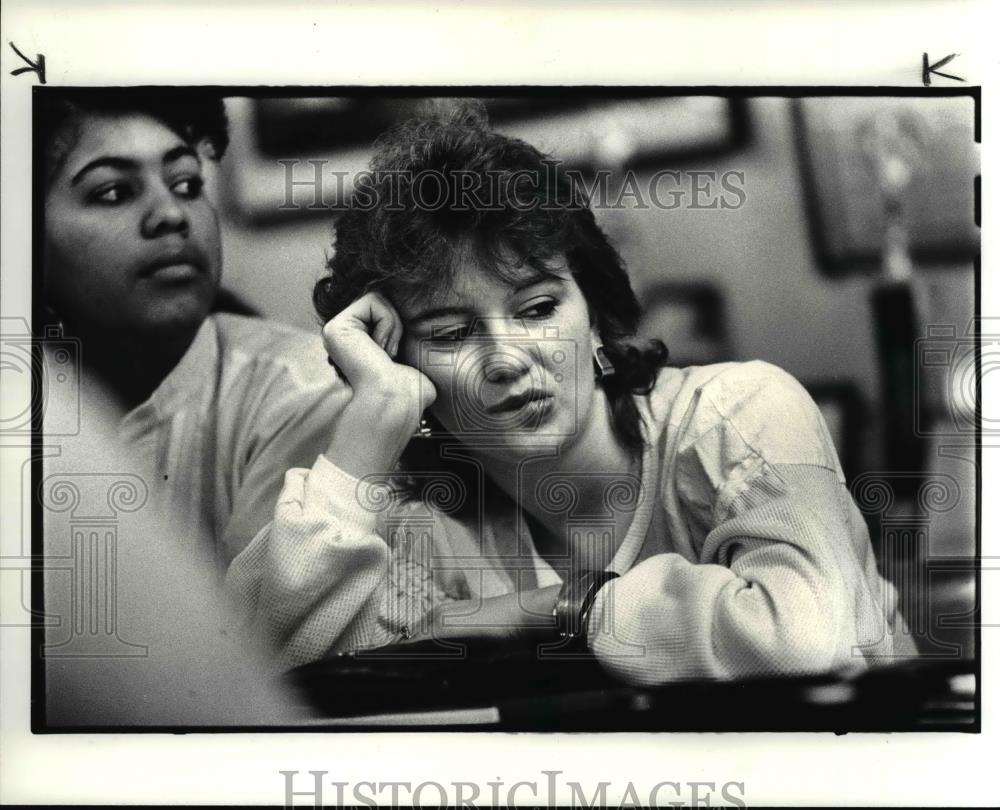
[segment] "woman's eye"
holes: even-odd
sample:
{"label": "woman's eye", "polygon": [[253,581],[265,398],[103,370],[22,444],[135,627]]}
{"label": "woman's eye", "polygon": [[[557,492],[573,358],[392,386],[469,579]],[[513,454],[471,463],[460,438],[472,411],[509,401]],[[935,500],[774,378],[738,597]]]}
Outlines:
{"label": "woman's eye", "polygon": [[200,196],[205,183],[202,178],[198,176],[190,176],[182,179],[174,183],[171,187],[173,191],[182,197],[190,199],[195,199]]}
{"label": "woman's eye", "polygon": [[523,318],[536,319],[546,318],[552,315],[555,311],[558,303],[554,300],[548,300],[536,303],[526,308],[519,313],[519,317]]}
{"label": "woman's eye", "polygon": [[470,327],[466,325],[434,329],[432,339],[445,342],[451,342],[463,340],[470,334]]}
{"label": "woman's eye", "polygon": [[126,184],[117,183],[100,187],[96,189],[88,195],[88,200],[95,203],[112,205],[120,203],[129,198],[131,191]]}

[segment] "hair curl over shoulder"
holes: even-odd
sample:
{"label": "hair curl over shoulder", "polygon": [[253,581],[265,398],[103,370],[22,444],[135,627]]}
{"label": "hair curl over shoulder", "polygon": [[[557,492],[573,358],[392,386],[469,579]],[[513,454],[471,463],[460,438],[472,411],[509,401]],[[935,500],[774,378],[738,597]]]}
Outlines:
{"label": "hair curl over shoulder", "polygon": [[357,181],[350,205],[337,221],[335,247],[326,276],[315,285],[313,296],[316,311],[324,323],[365,292],[378,290],[394,301],[407,300],[448,283],[460,265],[458,258],[471,249],[482,264],[507,279],[526,266],[543,273],[564,259],[585,298],[615,372],[603,384],[612,407],[614,429],[620,441],[634,453],[640,450],[643,442],[634,393],[648,393],[668,355],[662,341],[635,342],[640,310],[621,258],[598,225],[581,186],[559,163],[525,142],[490,130],[482,104],[465,103],[406,121],[379,138],[369,172]]}

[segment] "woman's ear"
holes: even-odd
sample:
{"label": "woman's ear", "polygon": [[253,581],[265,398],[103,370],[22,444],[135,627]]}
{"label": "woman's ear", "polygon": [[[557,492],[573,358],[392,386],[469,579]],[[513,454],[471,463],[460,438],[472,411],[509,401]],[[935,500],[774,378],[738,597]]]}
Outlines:
{"label": "woman's ear", "polygon": [[590,349],[592,354],[597,348],[602,347],[604,342],[601,337],[598,328],[596,324],[592,324],[590,332],[591,336],[591,344]]}

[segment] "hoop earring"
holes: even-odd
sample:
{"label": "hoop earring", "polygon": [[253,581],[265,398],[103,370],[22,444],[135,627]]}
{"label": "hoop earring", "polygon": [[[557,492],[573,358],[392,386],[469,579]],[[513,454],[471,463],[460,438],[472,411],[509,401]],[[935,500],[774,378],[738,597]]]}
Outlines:
{"label": "hoop earring", "polygon": [[615,367],[608,358],[603,345],[593,348],[593,358],[595,373],[595,381],[599,382],[607,379],[616,373]]}

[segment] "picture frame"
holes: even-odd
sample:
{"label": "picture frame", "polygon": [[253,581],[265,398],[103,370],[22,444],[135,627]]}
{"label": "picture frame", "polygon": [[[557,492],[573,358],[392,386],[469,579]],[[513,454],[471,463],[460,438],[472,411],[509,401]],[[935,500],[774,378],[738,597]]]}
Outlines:
{"label": "picture frame", "polygon": [[[824,273],[834,276],[875,273],[880,267],[885,236],[887,202],[879,186],[877,161],[885,159],[884,141],[889,141],[890,159],[902,162],[911,176],[898,200],[913,262],[930,266],[972,261],[980,245],[972,187],[978,190],[978,134],[975,130],[975,105],[972,96],[949,97],[894,95],[888,89],[885,95],[830,98],[799,98],[793,107],[802,181],[806,193],[808,221],[816,260]],[[876,137],[883,140],[881,154],[873,142]]]}
{"label": "picture frame", "polygon": [[[419,97],[410,88],[250,88],[225,99],[232,137],[227,162],[228,213],[240,222],[259,225],[342,211],[350,197],[354,178],[366,171],[374,139],[384,130],[414,114],[435,94],[434,88],[421,88]],[[751,137],[743,98],[677,94],[654,96],[645,88],[623,88],[610,94],[608,87],[593,91],[586,88],[525,89],[516,88],[470,88],[468,97],[440,96],[430,103],[450,105],[473,99],[483,104],[497,131],[535,144],[566,166],[590,173],[602,167],[620,171],[717,156],[740,148]]]}

